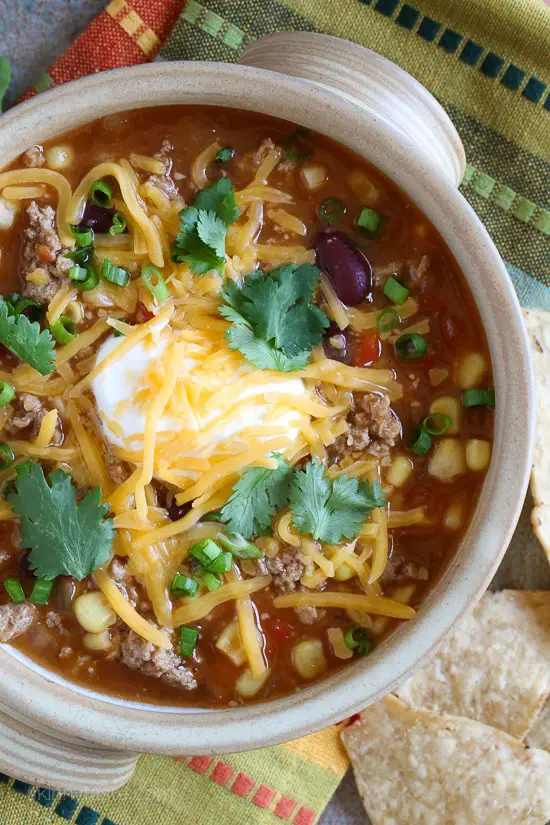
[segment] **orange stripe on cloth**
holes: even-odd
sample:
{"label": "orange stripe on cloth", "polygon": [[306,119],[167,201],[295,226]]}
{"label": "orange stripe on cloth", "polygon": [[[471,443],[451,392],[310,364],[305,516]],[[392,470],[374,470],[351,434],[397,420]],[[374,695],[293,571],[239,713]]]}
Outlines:
{"label": "orange stripe on cloth", "polygon": [[[97,72],[151,61],[174,26],[187,0],[113,0],[107,7],[85,30],[47,72],[56,85]],[[36,89],[31,89],[22,98],[27,98],[36,94]]]}
{"label": "orange stripe on cloth", "polygon": [[349,760],[340,738],[341,724],[284,744],[281,747],[295,754],[314,763],[337,776],[343,776],[349,765]]}

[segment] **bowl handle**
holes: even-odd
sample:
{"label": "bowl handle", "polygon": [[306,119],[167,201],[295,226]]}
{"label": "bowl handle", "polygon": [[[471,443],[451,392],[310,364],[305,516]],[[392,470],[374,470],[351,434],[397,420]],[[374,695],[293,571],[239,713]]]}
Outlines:
{"label": "bowl handle", "polygon": [[335,37],[309,32],[286,32],[260,38],[248,44],[240,62],[251,66],[305,79],[351,101],[373,117],[387,122],[409,143],[414,144],[414,150],[426,154],[457,187],[465,171],[465,154],[459,135],[446,113],[434,97],[408,73],[377,53],[351,42]]}
{"label": "bowl handle", "polygon": [[138,755],[120,751],[96,748],[74,738],[59,735],[45,728],[27,725],[24,720],[10,710],[10,716],[0,713],[0,772],[39,787],[76,793],[97,794],[116,790],[124,785],[132,776],[137,763]]}

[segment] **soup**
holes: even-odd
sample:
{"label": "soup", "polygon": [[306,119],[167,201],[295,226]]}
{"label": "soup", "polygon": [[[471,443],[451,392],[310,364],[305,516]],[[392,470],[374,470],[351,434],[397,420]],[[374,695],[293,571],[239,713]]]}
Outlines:
{"label": "soup", "polygon": [[0,242],[2,270],[0,395],[1,459],[0,637],[46,667],[94,690],[138,701],[220,707],[287,695],[367,654],[401,622],[409,621],[461,542],[490,462],[494,403],[488,347],[473,299],[452,257],[436,231],[404,194],[368,163],[328,138],[263,115],[210,107],[165,107],[113,115],[28,150],[0,176]]}

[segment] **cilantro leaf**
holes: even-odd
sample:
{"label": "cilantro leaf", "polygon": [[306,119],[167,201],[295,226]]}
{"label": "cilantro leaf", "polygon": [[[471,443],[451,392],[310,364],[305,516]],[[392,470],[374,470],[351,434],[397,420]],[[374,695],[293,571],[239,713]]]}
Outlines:
{"label": "cilantro leaf", "polygon": [[291,467],[281,456],[277,456],[278,464],[277,469],[255,468],[248,469],[234,486],[233,493],[221,510],[221,519],[234,531],[248,539],[267,533],[271,527],[271,519],[277,510],[286,506],[288,500],[289,486],[293,471]]}
{"label": "cilantro leaf", "polygon": [[226,226],[222,219],[217,216],[215,212],[211,211],[199,210],[197,224],[197,232],[200,239],[209,247],[214,250],[215,254],[220,258],[224,258],[225,250]]}
{"label": "cilantro leaf", "polygon": [[76,490],[69,475],[60,470],[53,472],[46,481],[42,467],[33,461],[17,467],[16,492],[11,494],[7,498],[15,514],[21,516],[21,547],[30,549],[29,564],[38,577],[52,579],[60,575],[67,575],[81,580],[109,560],[114,534],[111,520],[104,518],[107,505],[101,505],[101,488],[97,487],[90,491],[77,506],[76,499]]}
{"label": "cilantro leaf", "polygon": [[240,325],[231,329],[230,348],[238,350],[250,361],[260,369],[287,372],[304,368],[308,363],[310,356],[310,351],[306,350],[293,356],[287,356],[284,351],[274,347],[264,340],[256,338],[253,331],[247,326]]}
{"label": "cilantro leaf", "polygon": [[233,324],[225,333],[231,349],[238,350],[258,368],[285,371],[300,369],[308,363],[312,347],[320,342],[324,331],[330,323],[325,313],[318,307],[310,303],[319,280],[320,269],[310,264],[300,265],[290,264],[276,269],[269,273],[256,272],[246,277],[244,285],[240,286],[227,278],[221,295],[226,303],[219,308],[219,313]]}
{"label": "cilantro leaf", "polygon": [[55,358],[55,345],[51,334],[49,330],[40,331],[39,322],[31,322],[23,313],[17,317],[10,312],[7,302],[0,296],[0,342],[22,361],[28,364],[43,375],[47,375],[54,370]]}
{"label": "cilantro leaf", "polygon": [[240,211],[236,204],[235,193],[230,177],[222,177],[213,184],[200,191],[195,200],[195,207],[198,209],[215,212],[227,227],[239,218]]}
{"label": "cilantro leaf", "polygon": [[222,178],[198,193],[193,206],[187,207],[180,212],[180,231],[172,248],[172,259],[176,262],[187,262],[194,274],[201,275],[213,270],[223,273],[225,262],[225,246],[227,227],[239,218],[239,210],[236,204],[234,189],[230,178]]}
{"label": "cilantro leaf", "polygon": [[343,538],[351,539],[355,537],[374,508],[385,506],[387,500],[378,482],[359,482],[355,479],[342,475],[331,481],[325,473],[324,465],[314,458],[305,465],[304,469],[295,472],[292,479],[289,497],[293,523],[296,529],[303,534],[311,534],[313,538],[329,545],[339,544]]}

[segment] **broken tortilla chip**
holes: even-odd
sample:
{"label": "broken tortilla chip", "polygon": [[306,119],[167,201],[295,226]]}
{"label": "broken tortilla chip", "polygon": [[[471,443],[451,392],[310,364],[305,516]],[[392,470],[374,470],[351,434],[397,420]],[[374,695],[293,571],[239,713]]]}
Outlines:
{"label": "broken tortilla chip", "polygon": [[420,707],[469,718],[502,730],[519,739],[524,738],[550,693],[550,591],[502,591],[498,593],[487,593],[447,639],[436,656],[396,691],[399,698],[414,708]]}
{"label": "broken tortilla chip", "polygon": [[502,732],[473,721],[423,710],[412,710],[392,695],[362,713],[360,719],[343,730],[341,736],[352,762],[356,782],[372,825],[498,825],[544,825],[550,817],[550,754],[539,750],[526,748],[523,743]]}
{"label": "broken tortilla chip", "polygon": [[547,701],[533,725],[527,737],[526,741],[529,746],[550,751],[550,700]]}
{"label": "broken tortilla chip", "polygon": [[523,313],[531,345],[535,379],[536,406],[537,420],[535,446],[531,476],[531,490],[535,504],[530,518],[533,528],[550,561],[550,312],[527,309]]}

